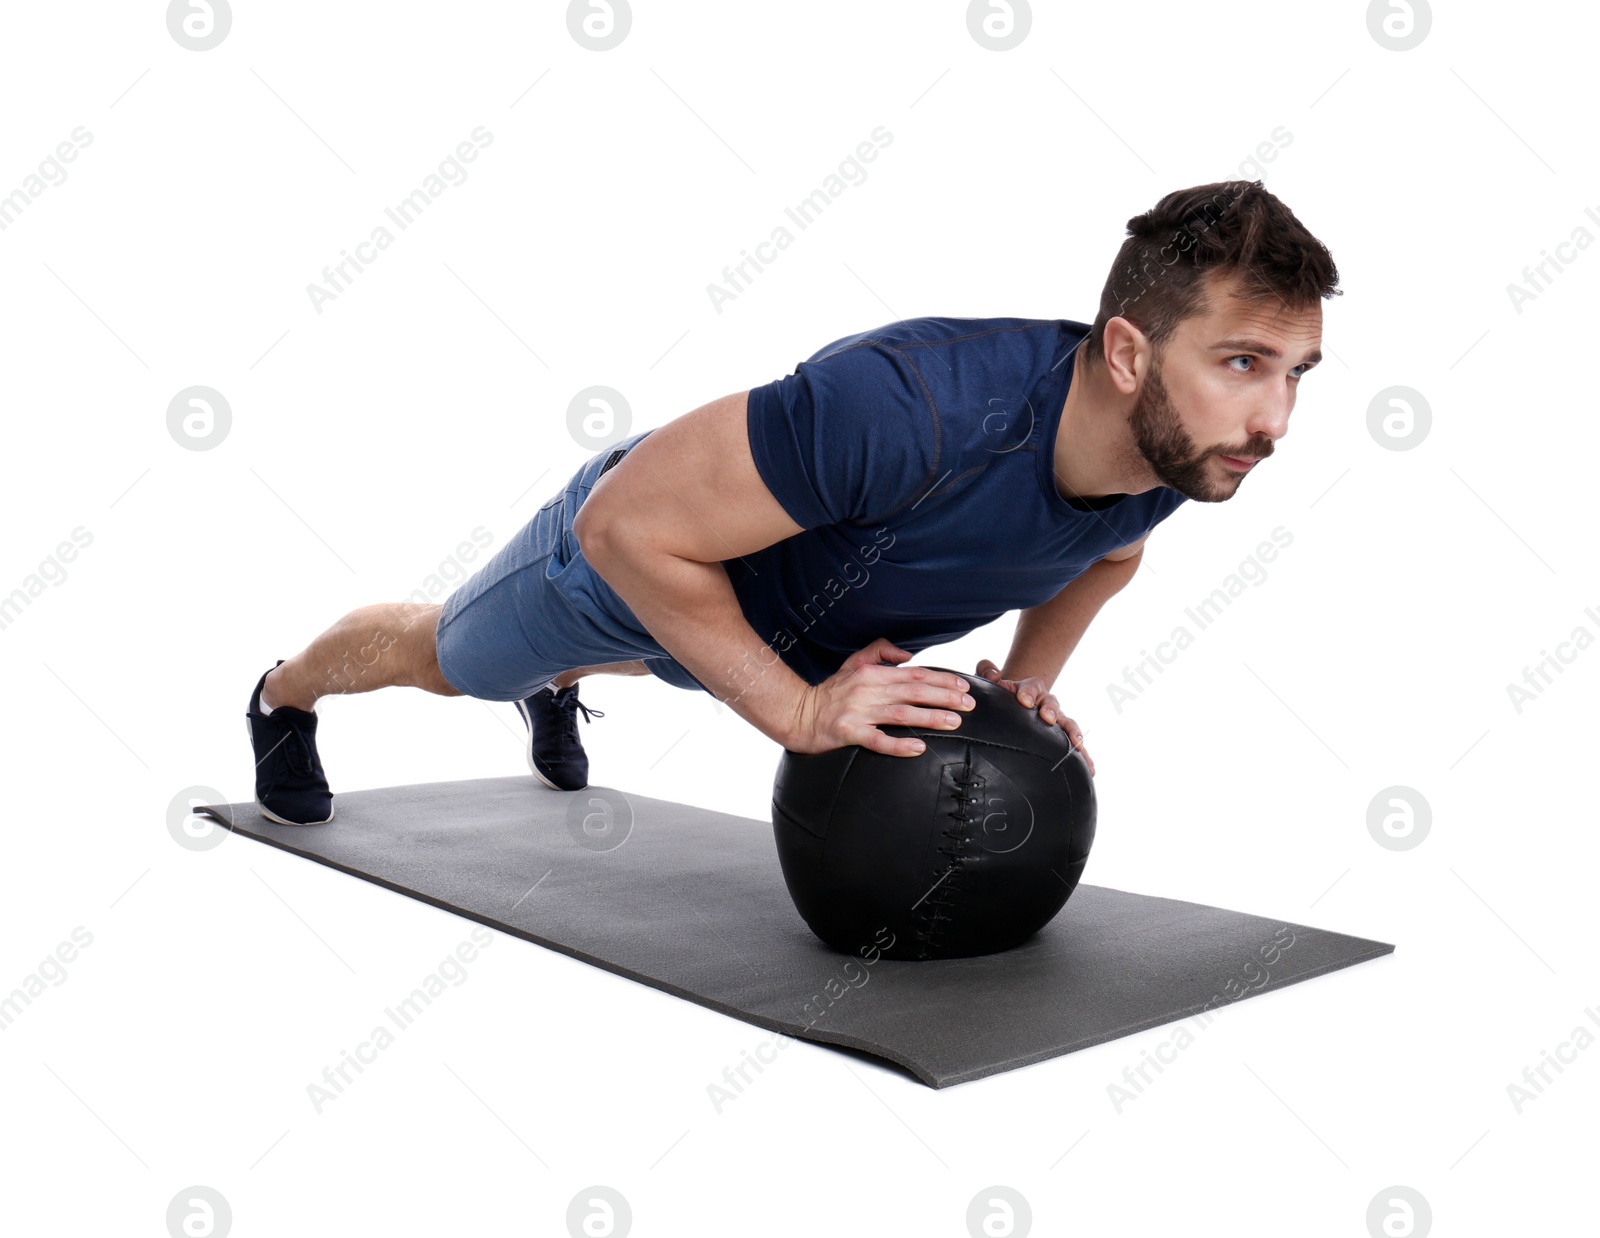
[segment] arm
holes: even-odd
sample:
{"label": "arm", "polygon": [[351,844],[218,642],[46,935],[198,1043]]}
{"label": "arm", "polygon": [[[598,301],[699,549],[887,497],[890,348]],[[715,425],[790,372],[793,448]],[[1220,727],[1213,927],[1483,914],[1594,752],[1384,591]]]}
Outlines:
{"label": "arm", "polygon": [[811,686],[784,663],[745,618],[722,561],[751,553],[802,531],[762,481],[749,446],[746,391],[717,399],[655,430],[596,483],[572,524],[582,554],[663,648],[712,693],[768,737],[797,752],[819,752],[855,743],[889,755],[916,756],[921,741],[884,734],[876,723],[953,730],[960,718],[945,711],[972,708],[964,679],[925,667],[895,665],[913,656],[882,638],[853,654],[829,680]]}
{"label": "arm", "polygon": [[1017,681],[1036,676],[1048,691],[1100,608],[1132,579],[1141,559],[1144,538],[1099,560],[1065,586],[1053,599],[1021,612],[1007,661],[1000,673],[1002,678]]}
{"label": "arm", "polygon": [[1082,732],[1074,720],[1060,713],[1059,703],[1050,690],[1063,665],[1106,600],[1122,589],[1136,572],[1145,538],[1103,557],[1070,582],[1053,599],[1022,612],[1005,668],[998,668],[988,659],[980,660],[976,669],[978,675],[1014,690],[1020,704],[1030,709],[1036,707],[1043,722],[1062,725],[1073,745],[1082,751],[1092,776],[1095,771],[1094,762],[1082,745]]}

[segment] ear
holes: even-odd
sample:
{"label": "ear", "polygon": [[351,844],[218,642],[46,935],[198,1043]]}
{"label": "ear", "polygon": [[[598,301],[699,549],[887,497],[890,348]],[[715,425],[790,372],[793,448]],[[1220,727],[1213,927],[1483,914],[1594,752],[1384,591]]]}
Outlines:
{"label": "ear", "polygon": [[1154,351],[1148,339],[1139,328],[1127,319],[1119,316],[1107,320],[1103,335],[1104,355],[1102,359],[1107,373],[1119,392],[1131,396],[1137,388],[1139,380],[1138,358],[1143,354],[1148,369]]}

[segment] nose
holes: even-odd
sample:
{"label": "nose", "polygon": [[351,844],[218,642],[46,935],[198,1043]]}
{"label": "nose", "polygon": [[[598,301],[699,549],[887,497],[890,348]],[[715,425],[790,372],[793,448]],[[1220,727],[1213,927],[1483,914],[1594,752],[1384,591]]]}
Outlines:
{"label": "nose", "polygon": [[1246,430],[1251,439],[1263,434],[1275,441],[1287,434],[1289,418],[1294,404],[1294,392],[1286,389],[1263,400],[1253,411],[1246,424]]}

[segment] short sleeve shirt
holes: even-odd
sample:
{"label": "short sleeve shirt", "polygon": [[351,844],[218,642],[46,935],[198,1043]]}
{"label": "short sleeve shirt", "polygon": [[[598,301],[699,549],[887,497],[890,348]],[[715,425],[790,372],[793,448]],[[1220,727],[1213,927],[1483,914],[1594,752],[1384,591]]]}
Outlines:
{"label": "short sleeve shirt", "polygon": [[1058,491],[1053,467],[1060,416],[1069,386],[1074,353],[1091,328],[1073,320],[924,318],[901,321],[836,341],[797,365],[793,374],[750,391],[747,408],[749,443],[757,470],[773,495],[804,531],[760,551],[724,562],[745,617],[760,637],[808,683],[822,682],[852,653],[881,636],[913,652],[957,639],[1011,611],[1044,603],[1101,557],[1142,537],[1186,500],[1169,487],[1070,503]]}

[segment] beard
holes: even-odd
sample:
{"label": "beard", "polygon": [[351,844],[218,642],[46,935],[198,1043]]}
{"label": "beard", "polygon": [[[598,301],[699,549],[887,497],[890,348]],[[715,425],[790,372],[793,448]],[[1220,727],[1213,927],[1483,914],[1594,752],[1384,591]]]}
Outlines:
{"label": "beard", "polygon": [[1220,502],[1232,497],[1245,474],[1229,473],[1230,481],[1216,481],[1209,463],[1212,456],[1229,455],[1244,459],[1264,458],[1272,453],[1273,445],[1269,436],[1259,436],[1238,452],[1227,452],[1220,448],[1198,449],[1184,427],[1170,400],[1159,362],[1153,365],[1130,419],[1130,425],[1139,455],[1161,483],[1192,500],[1203,502]]}

